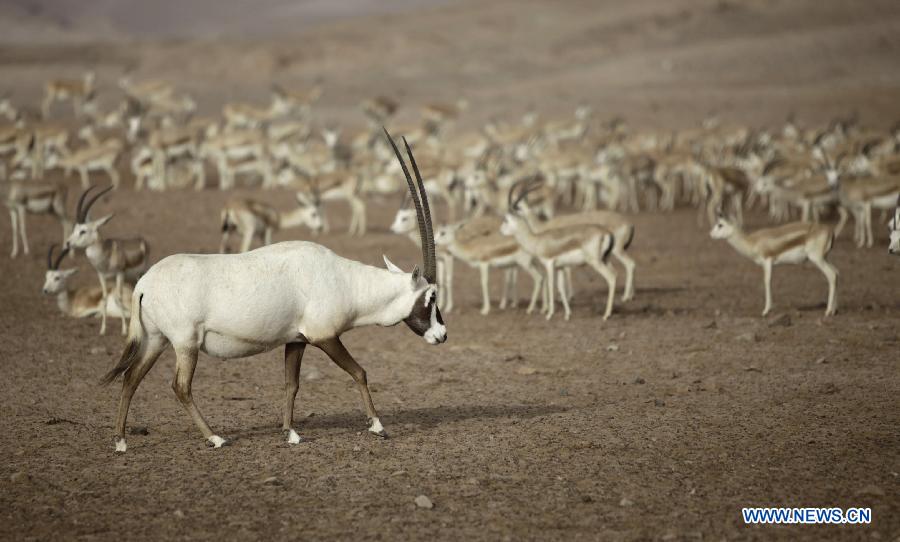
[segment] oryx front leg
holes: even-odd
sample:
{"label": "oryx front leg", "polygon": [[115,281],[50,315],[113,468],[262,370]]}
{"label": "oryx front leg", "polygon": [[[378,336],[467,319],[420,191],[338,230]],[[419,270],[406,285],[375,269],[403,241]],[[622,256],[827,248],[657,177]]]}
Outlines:
{"label": "oryx front leg", "polygon": [[299,378],[302,358],[306,345],[305,343],[289,343],[285,345],[285,353],[284,357],[285,367],[285,387],[283,421],[283,431],[289,444],[299,444],[302,440],[293,427],[293,412],[295,399],[299,389]]}
{"label": "oryx front leg", "polygon": [[361,395],[369,422],[369,431],[378,436],[383,437],[388,436],[381,424],[374,406],[367,383],[366,371],[356,362],[338,338],[333,338],[316,345],[333,361],[353,378]]}
{"label": "oryx front leg", "polygon": [[188,346],[175,346],[176,360],[175,375],[172,386],[175,393],[184,408],[191,416],[195,424],[212,447],[219,448],[226,444],[226,440],[214,434],[194,402],[192,395],[192,381],[198,358],[198,350],[196,345],[192,344]]}

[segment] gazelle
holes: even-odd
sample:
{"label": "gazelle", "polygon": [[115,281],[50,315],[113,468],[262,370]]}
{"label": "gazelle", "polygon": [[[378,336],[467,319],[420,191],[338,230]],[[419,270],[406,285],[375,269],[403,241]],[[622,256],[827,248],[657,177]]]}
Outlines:
{"label": "gazelle", "polygon": [[[280,243],[237,255],[204,255],[174,254],[156,264],[139,280],[132,298],[132,316],[127,345],[118,363],[101,379],[109,384],[122,374],[124,379],[115,425],[115,451],[125,452],[127,447],[124,435],[129,404],[136,388],[169,343],[176,352],[174,393],[211,446],[218,448],[227,442],[212,431],[193,401],[191,385],[199,351],[224,359],[247,357],[285,345],[285,380],[283,429],[291,445],[302,441],[293,427],[293,405],[299,386],[299,372],[304,349],[309,343],[322,350],[355,380],[369,419],[369,431],[380,436],[386,436],[370,396],[365,370],[354,360],[339,338],[347,330],[370,325],[393,326],[402,321],[431,345],[444,343],[448,335],[436,302],[436,262],[429,206],[420,175],[414,183],[404,162],[403,169],[418,214],[425,270],[405,273],[385,258],[386,270],[343,258],[319,244],[297,241]],[[408,143],[406,147],[413,171],[418,170]],[[391,142],[398,160],[403,160],[395,144]]]}
{"label": "gazelle", "polygon": [[[76,268],[59,270],[60,263],[70,250],[64,248],[54,260],[53,255],[54,250],[57,245],[52,245],[48,251],[47,262],[48,269],[45,274],[45,281],[42,292],[46,295],[56,295],[59,310],[65,315],[76,318],[99,316],[102,310],[101,305],[104,301],[102,290],[99,286],[75,288],[67,287],[68,280],[79,270]],[[130,300],[132,293],[132,288],[126,284],[123,288],[123,298],[112,296],[106,297],[106,311],[111,317],[127,318],[130,304],[124,300]]]}
{"label": "gazelle", "polygon": [[634,273],[636,266],[635,261],[626,253],[634,237],[634,225],[621,214],[610,211],[599,210],[556,216],[544,222],[540,221],[528,204],[527,199],[523,199],[519,204],[519,214],[524,217],[535,232],[540,233],[559,227],[582,226],[598,226],[612,233],[614,240],[612,255],[623,265],[626,274],[625,283],[621,299],[624,302],[633,299],[635,291],[634,284]]}
{"label": "gazelle", "polygon": [[[65,245],[66,249],[84,249],[87,257],[98,276],[104,301],[101,307],[101,324],[100,335],[105,334],[107,315],[106,311],[108,294],[106,278],[114,275],[116,282],[116,297],[122,300],[125,276],[133,278],[147,267],[149,255],[148,243],[143,238],[123,239],[103,239],[99,230],[114,216],[110,214],[92,221],[88,221],[88,213],[92,205],[102,196],[111,190],[111,186],[101,191],[87,201],[87,196],[93,190],[93,186],[83,192],[76,208],[76,223]],[[123,314],[121,321],[123,335],[127,332],[126,319]]]}
{"label": "gazelle", "polygon": [[281,111],[290,112],[296,112],[303,116],[307,115],[312,106],[322,96],[323,92],[322,86],[318,84],[307,90],[288,89],[276,84],[272,86],[273,106]]}
{"label": "gazelle", "polygon": [[109,177],[113,188],[118,188],[120,180],[116,165],[122,150],[122,142],[117,139],[110,139],[98,144],[82,148],[62,157],[59,165],[67,171],[76,170],[78,171],[83,189],[87,189],[91,184],[89,175],[91,171],[104,171]]}
{"label": "gazelle", "polygon": [[29,249],[26,228],[26,214],[48,214],[54,216],[60,221],[63,231],[63,240],[67,237],[71,223],[67,216],[65,206],[67,187],[61,183],[38,181],[12,181],[8,186],[5,202],[10,214],[13,246],[10,257],[16,257],[18,253],[18,242],[20,236],[24,254],[29,254]]}
{"label": "gazelle", "polygon": [[42,105],[42,110],[44,118],[48,118],[50,114],[50,110],[54,102],[70,100],[72,102],[74,111],[76,116],[81,116],[87,103],[93,99],[95,75],[93,72],[86,72],[81,80],[62,79],[49,81],[46,85],[45,90],[45,96]]}
{"label": "gazelle", "polygon": [[[514,196],[521,181],[510,190],[510,203],[500,230],[503,235],[514,236],[521,247],[530,254],[536,257],[545,266],[547,279],[547,295],[549,299],[549,307],[546,318],[551,319],[555,311],[554,281],[557,269],[578,265],[588,265],[604,278],[609,290],[603,319],[607,320],[612,312],[615,293],[616,272],[607,264],[608,257],[615,243],[613,236],[608,230],[596,225],[583,225],[559,227],[538,232],[532,229],[527,220],[520,214],[519,203],[527,196],[529,186],[525,185],[519,194]],[[564,281],[560,280],[557,284],[564,308],[566,321],[570,318],[571,313]]]}
{"label": "gazelle", "polygon": [[271,244],[272,232],[304,225],[317,233],[322,230],[323,220],[321,208],[318,202],[299,192],[295,195],[299,206],[294,210],[282,212],[267,204],[254,200],[242,198],[231,199],[222,211],[222,239],[219,253],[226,253],[230,233],[234,231],[242,236],[240,252],[248,251],[254,237],[261,238],[264,246]]}
{"label": "gazelle", "polygon": [[825,276],[828,282],[829,290],[825,316],[831,316],[835,314],[837,306],[836,295],[837,269],[825,259],[833,246],[834,236],[832,229],[826,225],[802,222],[796,222],[774,227],[761,229],[747,235],[737,225],[720,214],[709,235],[714,239],[724,239],[741,254],[764,268],[765,305],[762,316],[768,315],[772,307],[771,279],[773,266],[781,264],[800,264],[808,260],[812,262]]}
{"label": "gazelle", "polygon": [[900,254],[900,195],[898,198],[894,214],[889,224],[890,240],[888,249],[890,254]]}

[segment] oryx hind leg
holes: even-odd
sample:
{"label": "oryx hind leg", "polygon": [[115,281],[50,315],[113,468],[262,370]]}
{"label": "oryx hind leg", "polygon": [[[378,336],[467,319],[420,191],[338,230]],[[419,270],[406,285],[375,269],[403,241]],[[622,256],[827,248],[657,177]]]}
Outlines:
{"label": "oryx hind leg", "polygon": [[123,385],[118,406],[116,421],[115,448],[116,452],[126,452],[125,434],[126,422],[131,400],[135,392],[142,380],[153,366],[158,358],[168,345],[168,341],[163,337],[158,335],[145,337],[143,344],[138,346],[140,359],[123,374]]}
{"label": "oryx hind leg", "polygon": [[289,343],[285,345],[285,387],[283,421],[283,425],[282,429],[286,437],[289,444],[299,444],[302,440],[293,427],[293,414],[295,399],[299,389],[299,378],[302,358],[306,345],[305,343]]}
{"label": "oryx hind leg", "polygon": [[335,363],[353,378],[361,395],[369,422],[369,431],[378,436],[388,437],[379,419],[373,403],[367,383],[366,371],[356,362],[338,338],[332,338],[316,345]]}
{"label": "oryx hind leg", "polygon": [[174,392],[184,408],[191,416],[195,424],[212,447],[219,448],[226,444],[226,440],[214,434],[195,403],[192,396],[192,381],[198,358],[198,349],[195,343],[187,346],[181,345],[175,346],[176,358],[175,374],[172,385]]}

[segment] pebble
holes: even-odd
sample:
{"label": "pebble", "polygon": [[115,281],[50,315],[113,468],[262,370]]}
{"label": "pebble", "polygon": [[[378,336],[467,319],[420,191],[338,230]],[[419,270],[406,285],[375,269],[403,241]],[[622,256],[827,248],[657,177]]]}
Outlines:
{"label": "pebble", "polygon": [[620,500],[619,505],[623,507],[629,507],[634,506],[634,502],[628,498],[624,497]]}
{"label": "pebble", "polygon": [[147,427],[139,426],[135,427],[130,428],[130,434],[134,435],[138,435],[145,436],[149,435],[149,431]]}
{"label": "pebble", "polygon": [[742,333],[735,338],[740,341],[751,342],[759,342],[759,336],[754,332],[749,332],[745,333]]}
{"label": "pebble", "polygon": [[609,344],[611,345],[607,346],[607,351],[611,352],[615,352],[619,351],[619,346],[616,344]]}
{"label": "pebble", "polygon": [[418,495],[414,501],[417,507],[425,509],[431,509],[435,506],[428,497],[424,495]]}
{"label": "pebble", "polygon": [[790,315],[785,313],[777,317],[770,320],[768,324],[769,327],[788,327],[792,325],[792,321]]}
{"label": "pebble", "polygon": [[108,354],[108,353],[105,346],[95,346],[90,349],[90,354],[93,355],[104,355]]}
{"label": "pebble", "polygon": [[179,509],[176,509],[173,513],[177,518],[182,519],[186,516],[185,515],[183,511]]}

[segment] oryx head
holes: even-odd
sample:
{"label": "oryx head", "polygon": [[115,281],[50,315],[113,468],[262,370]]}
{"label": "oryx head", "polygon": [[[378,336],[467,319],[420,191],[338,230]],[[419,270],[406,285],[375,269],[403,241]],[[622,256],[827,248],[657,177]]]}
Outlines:
{"label": "oryx head", "polygon": [[[437,305],[436,258],[433,229],[428,201],[422,178],[408,143],[404,137],[403,141],[410,163],[416,177],[416,182],[414,183],[402,155],[386,129],[385,134],[403,170],[408,186],[411,200],[414,204],[419,230],[424,263],[424,271],[420,272],[417,265],[410,275],[410,284],[415,300],[409,314],[403,321],[418,335],[424,337],[429,344],[439,344],[446,341],[447,333],[440,311]],[[404,272],[388,260],[385,255],[385,264],[391,272],[403,274]]]}
{"label": "oryx head", "polygon": [[889,253],[900,255],[900,196],[898,196],[897,208],[895,210],[894,215],[889,224],[890,230],[890,236]]}
{"label": "oryx head", "polygon": [[78,201],[76,209],[76,222],[70,235],[65,244],[65,249],[80,248],[86,248],[99,240],[99,228],[108,222],[113,217],[112,213],[99,219],[91,221],[88,220],[88,213],[92,205],[101,197],[112,189],[112,185],[94,195],[92,198],[88,199],[87,196],[96,186],[91,186],[82,193]]}
{"label": "oryx head", "polygon": [[54,295],[60,293],[65,289],[67,280],[78,271],[77,268],[63,270],[59,270],[59,265],[70,249],[63,249],[54,260],[53,253],[57,245],[54,244],[49,248],[47,258],[47,270],[45,274],[45,282],[43,288],[43,293],[49,295]]}
{"label": "oryx head", "polygon": [[528,194],[540,187],[543,181],[539,176],[531,176],[516,181],[510,188],[507,201],[508,207],[500,231],[503,235],[512,236],[521,228],[526,227],[527,199]]}

